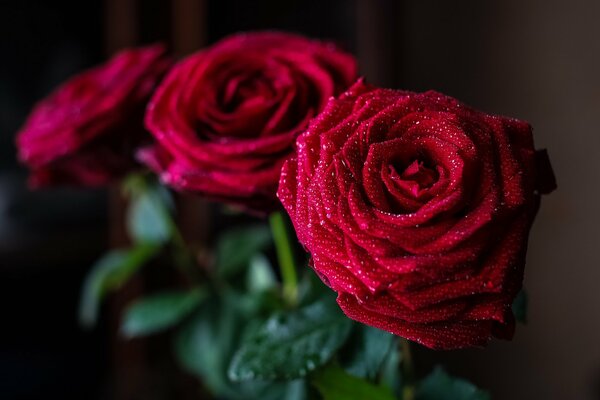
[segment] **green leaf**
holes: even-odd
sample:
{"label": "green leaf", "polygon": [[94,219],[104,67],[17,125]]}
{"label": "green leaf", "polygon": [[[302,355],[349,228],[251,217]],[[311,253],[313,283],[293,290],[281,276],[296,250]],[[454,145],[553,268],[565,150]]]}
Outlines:
{"label": "green leaf", "polygon": [[403,378],[400,372],[402,357],[400,351],[390,351],[382,366],[380,379],[379,382],[392,390],[395,395],[401,396],[403,387]]}
{"label": "green leaf", "polygon": [[517,295],[514,301],[513,300],[512,310],[516,320],[519,322],[524,324],[527,323],[527,319],[528,297],[524,287]]}
{"label": "green leaf", "polygon": [[277,286],[277,280],[269,261],[263,254],[257,254],[251,258],[248,271],[247,280],[247,288],[250,293],[257,293],[272,289]]}
{"label": "green leaf", "polygon": [[246,339],[234,357],[229,369],[229,377],[234,381],[242,381],[255,379],[272,380],[282,379],[287,380],[303,377],[311,371],[328,362],[336,351],[341,347],[348,337],[352,323],[339,309],[335,303],[327,299],[300,309],[277,314],[268,319],[262,327],[253,335]]}
{"label": "green leaf", "polygon": [[290,400],[303,400],[307,398],[308,394],[307,385],[305,381],[300,379],[287,383],[284,397],[281,397],[281,399]]}
{"label": "green leaf", "polygon": [[416,400],[491,400],[489,394],[479,389],[469,382],[465,380],[451,377],[440,367],[436,367],[433,372],[418,385],[416,392]]}
{"label": "green leaf", "polygon": [[158,252],[158,248],[151,244],[141,244],[129,249],[123,249],[113,250],[107,253],[93,265],[84,282],[79,307],[79,320],[81,325],[89,328],[94,326],[97,320],[101,302],[108,292],[120,288],[137,270],[154,256]]}
{"label": "green leaf", "polygon": [[122,334],[127,337],[135,337],[147,335],[167,329],[180,322],[194,310],[207,296],[207,292],[197,288],[189,291],[174,291],[166,292],[147,297],[137,301],[127,309],[123,318],[121,329]]}
{"label": "green leaf", "polygon": [[341,368],[336,366],[329,366],[315,372],[312,377],[312,383],[322,395],[324,400],[394,400],[395,398],[388,387],[380,386],[375,386],[367,381],[349,374]]}
{"label": "green leaf", "polygon": [[148,185],[141,189],[133,190],[129,206],[127,217],[127,225],[129,234],[133,241],[140,243],[154,243],[161,244],[166,242],[173,236],[174,226],[169,210],[169,195],[165,188],[158,185]]}
{"label": "green leaf", "polygon": [[233,353],[237,334],[241,329],[242,325],[235,308],[230,305],[225,305],[221,299],[213,298],[211,300],[203,304],[199,311],[179,330],[175,339],[175,352],[182,366],[189,372],[200,377],[208,388],[214,392],[228,397],[233,393],[226,376],[227,365]]}
{"label": "green leaf", "polygon": [[231,290],[225,290],[208,298],[191,317],[178,329],[174,342],[175,353],[182,366],[189,372],[199,377],[207,388],[212,391],[215,397],[231,400],[306,400],[305,381],[279,382],[250,381],[242,382],[231,382],[227,376],[227,368],[235,351],[239,346],[240,341],[244,338],[252,336],[262,324],[260,317],[254,312],[249,312],[243,305],[243,296]]}
{"label": "green leaf", "polygon": [[341,354],[341,363],[344,367],[346,371],[353,375],[373,380],[377,377],[384,361],[390,352],[394,350],[395,338],[392,334],[363,324],[354,324],[354,328],[349,341],[345,346]]}
{"label": "green leaf", "polygon": [[249,381],[238,383],[232,383],[233,386],[237,385],[239,394],[238,397],[241,400],[307,400],[307,386],[305,380],[293,380],[295,381],[285,382]]}
{"label": "green leaf", "polygon": [[271,236],[268,227],[263,225],[258,225],[249,227],[241,228],[229,231],[223,234],[218,241],[217,246],[217,261],[218,273],[223,277],[230,277],[246,267],[247,267],[252,257],[258,253],[266,249],[271,243]]}

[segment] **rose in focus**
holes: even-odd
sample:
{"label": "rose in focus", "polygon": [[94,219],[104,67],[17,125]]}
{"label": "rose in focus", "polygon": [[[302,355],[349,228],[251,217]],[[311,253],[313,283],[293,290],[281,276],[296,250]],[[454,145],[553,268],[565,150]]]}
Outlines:
{"label": "rose in focus", "polygon": [[291,155],[296,137],[307,127],[309,121],[323,109],[329,98],[347,89],[356,80],[357,70],[354,58],[329,43],[321,43],[295,35],[273,32],[234,35],[183,60],[169,74],[152,98],[146,117],[147,126],[159,143],[139,153],[139,158],[157,172],[165,183],[176,189],[203,194],[211,198],[238,205],[254,211],[267,211],[280,206],[275,196],[282,163]]}
{"label": "rose in focus", "polygon": [[20,160],[31,169],[30,184],[35,187],[63,184],[87,186],[100,186],[124,175],[137,166],[134,155],[136,147],[148,142],[151,137],[144,128],[143,121],[145,107],[159,80],[172,63],[165,55],[164,47],[156,45],[143,48],[123,50],[105,64],[87,71],[67,81],[46,98],[36,105],[25,124],[17,135],[17,144]]}
{"label": "rose in focus", "polygon": [[480,112],[437,92],[416,93],[376,88],[359,81],[346,93],[332,100],[297,141],[297,156],[284,164],[278,195],[291,218],[301,242],[311,254],[313,268],[325,283],[338,293],[338,304],[350,318],[412,340],[434,349],[452,349],[486,344],[491,337],[511,338],[515,329],[511,305],[522,284],[528,233],[539,206],[540,194],[554,189],[554,180],[546,153],[535,151],[530,126],[525,122]]}

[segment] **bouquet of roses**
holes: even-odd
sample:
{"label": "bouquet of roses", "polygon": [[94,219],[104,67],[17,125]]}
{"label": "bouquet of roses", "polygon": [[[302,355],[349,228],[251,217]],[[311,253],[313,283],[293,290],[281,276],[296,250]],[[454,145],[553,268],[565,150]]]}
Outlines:
{"label": "bouquet of roses", "polygon": [[[85,326],[95,324],[102,298],[120,287],[150,261],[160,256],[166,266],[179,268],[183,285],[136,300],[124,313],[121,328],[124,337],[135,338],[171,329],[174,336],[174,350],[183,368],[196,375],[215,397],[227,399],[488,399],[488,394],[438,368],[426,376],[414,371],[408,340],[439,350],[484,346],[493,337],[510,340],[525,303],[522,284],[528,236],[542,196],[556,188],[547,153],[535,149],[529,123],[481,112],[436,91],[421,93],[374,87],[358,76],[356,59],[336,46],[285,33],[268,32],[233,35],[174,64],[161,45],[123,51],[105,64],[69,80],[36,106],[17,138],[20,159],[31,169],[30,184],[36,188],[61,184],[100,186],[121,180],[129,207],[127,224],[132,246],[110,251],[94,265],[84,285],[80,317]],[[223,212],[246,212],[258,222],[221,233],[212,247],[190,245],[178,230],[172,190],[179,196],[199,194],[224,204]]]}

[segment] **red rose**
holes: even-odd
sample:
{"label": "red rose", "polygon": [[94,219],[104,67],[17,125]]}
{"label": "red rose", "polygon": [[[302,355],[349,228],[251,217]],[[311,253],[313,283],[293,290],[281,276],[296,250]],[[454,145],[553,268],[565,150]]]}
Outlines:
{"label": "red rose", "polygon": [[338,293],[338,304],[350,318],[377,327],[436,349],[450,349],[485,344],[491,336],[510,338],[515,327],[510,305],[521,286],[528,233],[539,205],[540,193],[553,190],[553,179],[547,158],[534,150],[530,125],[518,120],[485,114],[437,92],[416,93],[375,88],[359,82],[338,99],[333,99],[297,141],[297,157],[286,162],[283,168],[278,195],[292,219],[299,238],[312,255],[313,267],[325,283]]}
{"label": "red rose", "polygon": [[71,79],[59,87],[47,98],[36,105],[16,139],[20,159],[31,168],[30,183],[34,186],[43,186],[59,184],[71,184],[87,186],[100,186],[130,171],[135,165],[134,150],[145,139],[150,137],[143,127],[144,109],[154,88],[171,63],[164,55],[164,49],[161,45],[122,51],[105,64],[85,72]]}
{"label": "red rose", "polygon": [[308,125],[308,121],[322,110],[329,98],[347,89],[356,78],[357,70],[354,58],[328,43],[322,43],[291,34],[270,32],[234,35],[221,41],[209,48],[189,56],[172,70],[151,100],[146,117],[147,126],[159,142],[159,146],[140,152],[140,159],[158,172],[165,183],[177,189],[200,193],[213,198],[240,205],[249,209],[266,211],[277,206],[276,190],[283,161],[292,153],[295,139]]}

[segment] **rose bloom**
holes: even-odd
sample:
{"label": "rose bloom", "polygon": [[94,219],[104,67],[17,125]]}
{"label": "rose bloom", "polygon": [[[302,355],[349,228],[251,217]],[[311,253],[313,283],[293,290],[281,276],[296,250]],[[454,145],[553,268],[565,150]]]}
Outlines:
{"label": "rose bloom", "polygon": [[35,187],[63,184],[87,186],[101,186],[123,175],[136,166],[134,153],[137,147],[151,138],[143,126],[143,117],[146,104],[158,82],[171,64],[161,45],[121,51],[105,64],[89,70],[67,81],[46,98],[36,105],[16,138],[20,160],[31,169],[30,184]]}
{"label": "rose bloom", "polygon": [[534,151],[531,128],[527,123],[513,119],[485,114],[437,92],[416,93],[375,88],[360,81],[338,99],[333,99],[297,141],[297,156],[284,164],[278,194],[293,222],[300,241],[312,255],[312,265],[323,281],[338,293],[338,304],[350,318],[412,340],[434,349],[452,349],[486,344],[490,337],[511,338],[515,325],[511,305],[522,284],[528,233],[539,205],[540,193],[554,189],[553,176],[545,153]]}
{"label": "rose bloom", "polygon": [[308,121],[322,110],[330,97],[341,93],[353,83],[357,75],[355,59],[329,43],[324,43],[285,33],[264,32],[239,34],[224,39],[207,49],[189,56],[173,69],[153,96],[147,111],[146,124],[157,140],[159,145],[140,152],[139,158],[157,172],[165,183],[177,189],[198,193],[254,211],[268,211],[281,206],[275,197],[282,163],[292,154],[295,138],[308,126]]}

